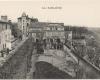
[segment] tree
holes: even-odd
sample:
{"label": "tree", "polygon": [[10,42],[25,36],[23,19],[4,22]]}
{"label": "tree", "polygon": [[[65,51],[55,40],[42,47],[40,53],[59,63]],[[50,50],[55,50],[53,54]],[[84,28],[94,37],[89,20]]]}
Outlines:
{"label": "tree", "polygon": [[87,54],[90,61],[91,62],[93,62],[93,58],[94,59],[96,54],[95,53],[94,49],[92,47],[88,47],[87,50]]}
{"label": "tree", "polygon": [[18,37],[18,28],[17,23],[13,23],[11,27],[12,33],[12,34],[14,37]]}

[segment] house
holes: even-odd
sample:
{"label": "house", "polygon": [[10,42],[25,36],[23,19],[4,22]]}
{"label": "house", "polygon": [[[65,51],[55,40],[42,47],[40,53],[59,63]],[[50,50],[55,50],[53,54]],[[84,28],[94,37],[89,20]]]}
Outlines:
{"label": "house", "polygon": [[18,28],[22,37],[22,39],[24,39],[28,36],[29,32],[29,28],[30,24],[34,22],[38,22],[38,19],[36,18],[31,18],[27,15],[25,14],[27,13],[23,12],[21,17],[18,18]]}
{"label": "house", "polygon": [[47,24],[44,28],[44,39],[52,40],[51,39],[54,41],[58,39],[62,42],[65,42],[65,34],[64,27],[64,23],[47,23]]}
{"label": "house", "polygon": [[44,34],[44,30],[43,29],[46,25],[46,23],[40,22],[34,22],[30,24],[29,30],[29,34],[36,42],[36,39],[41,40],[43,39]]}
{"label": "house", "polygon": [[7,20],[7,16],[1,16],[0,25],[0,51],[5,50],[3,49],[7,49],[11,50],[11,27],[12,25],[10,24],[12,23]]}

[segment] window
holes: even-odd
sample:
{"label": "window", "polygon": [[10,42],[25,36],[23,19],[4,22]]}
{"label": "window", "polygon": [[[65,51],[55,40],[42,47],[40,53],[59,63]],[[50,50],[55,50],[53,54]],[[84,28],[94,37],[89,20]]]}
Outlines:
{"label": "window", "polygon": [[24,20],[23,21],[24,23]]}
{"label": "window", "polygon": [[7,23],[6,25],[6,30],[7,28]]}
{"label": "window", "polygon": [[55,29],[57,30],[57,26]]}
{"label": "window", "polygon": [[4,27],[2,23],[2,30],[4,30]]}
{"label": "window", "polygon": [[6,49],[6,45],[5,43],[5,47]]}
{"label": "window", "polygon": [[5,48],[3,43],[3,50]]}
{"label": "window", "polygon": [[52,27],[50,27],[50,30],[52,30]]}
{"label": "window", "polygon": [[27,25],[28,26],[29,26],[28,22]]}
{"label": "window", "polygon": [[24,30],[24,25],[23,28]]}

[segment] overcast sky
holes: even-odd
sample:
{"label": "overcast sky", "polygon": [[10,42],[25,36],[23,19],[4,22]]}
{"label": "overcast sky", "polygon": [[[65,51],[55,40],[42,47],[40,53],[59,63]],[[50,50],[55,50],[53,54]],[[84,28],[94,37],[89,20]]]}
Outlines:
{"label": "overcast sky", "polygon": [[[64,22],[66,26],[67,25],[76,25],[81,26],[96,27],[100,27],[100,0],[16,0],[10,1],[4,0],[0,0],[0,15],[7,15],[13,22],[18,20],[16,19],[21,16],[22,12],[26,12],[30,17],[34,17],[39,19],[39,21],[43,21],[44,23],[44,21],[57,22]],[[51,7],[62,7],[62,9],[42,9],[42,7],[46,7],[44,8]]]}

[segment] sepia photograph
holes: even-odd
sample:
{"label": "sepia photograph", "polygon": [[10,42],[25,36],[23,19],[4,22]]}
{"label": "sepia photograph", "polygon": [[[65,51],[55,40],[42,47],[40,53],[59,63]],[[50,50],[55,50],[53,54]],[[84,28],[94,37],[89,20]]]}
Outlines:
{"label": "sepia photograph", "polygon": [[0,79],[100,79],[100,0],[0,0]]}

